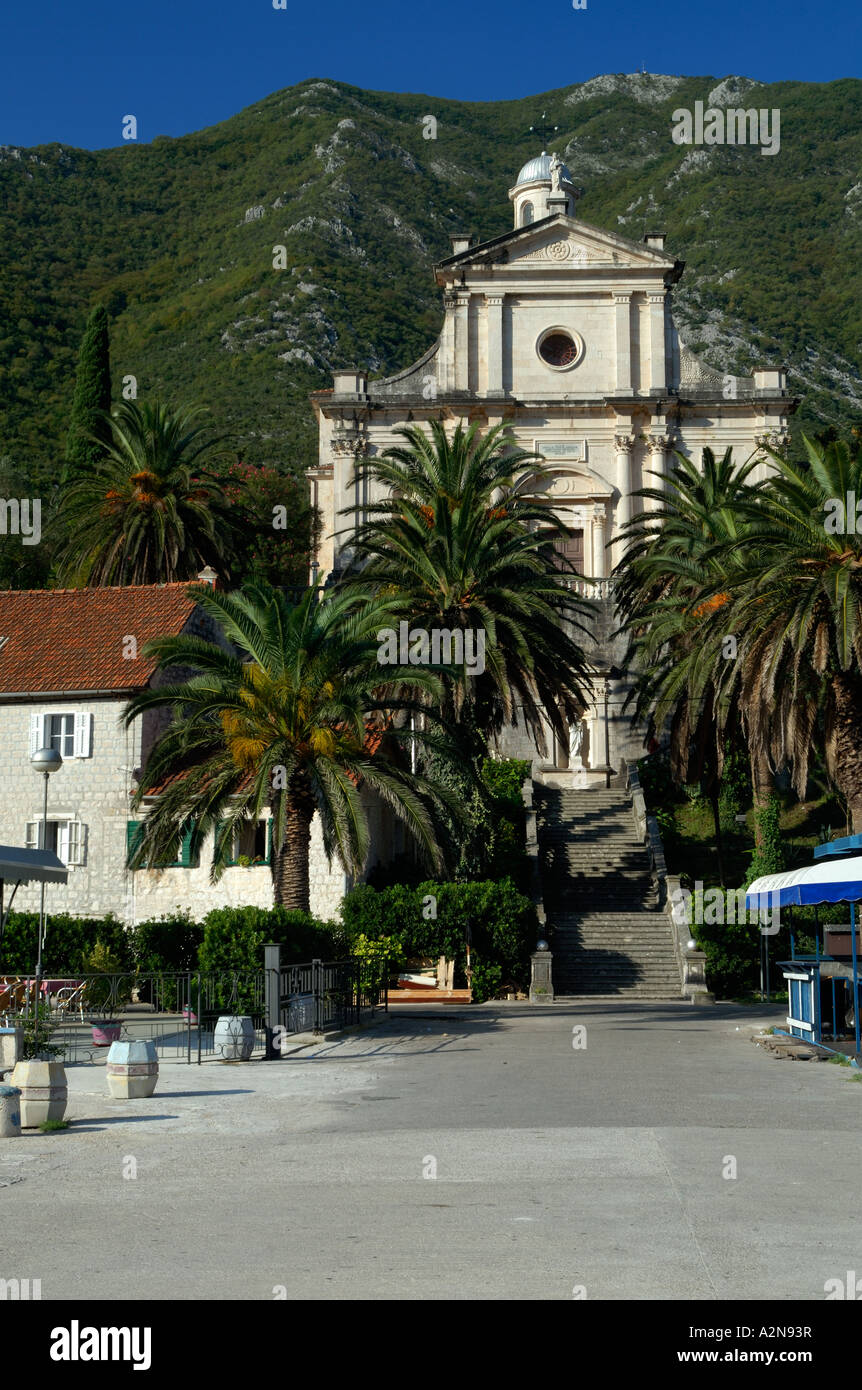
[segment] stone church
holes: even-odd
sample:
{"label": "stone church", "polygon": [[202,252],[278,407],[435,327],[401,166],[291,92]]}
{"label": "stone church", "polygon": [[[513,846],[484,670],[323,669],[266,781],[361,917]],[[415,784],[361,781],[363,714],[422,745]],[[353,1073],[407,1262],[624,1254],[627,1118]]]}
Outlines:
{"label": "stone church", "polygon": [[322,538],[315,571],[321,581],[350,555],[342,509],[363,503],[351,478],[356,455],[385,451],[406,423],[433,419],[509,425],[517,445],[542,456],[549,470],[537,482],[537,492],[553,498],[554,509],[575,534],[565,550],[581,574],[603,582],[583,588],[601,599],[592,659],[596,670],[595,702],[564,748],[554,738],[541,758],[519,729],[506,731],[500,751],[533,758],[534,777],[564,785],[589,786],[643,753],[642,740],[621,710],[626,688],[618,640],[614,643],[611,571],[621,552],[615,540],[633,513],[642,510],[637,488],[658,485],[676,449],[698,461],[707,445],[720,455],[729,445],[740,464],[765,446],[783,443],[794,406],[782,368],[762,368],[749,377],[728,377],[704,364],[687,348],[674,324],[671,294],[685,267],[666,250],[663,232],[647,233],[639,243],[578,220],[572,175],[559,157],[544,152],[524,164],[508,194],[513,210],[513,230],[475,245],[469,236],[452,236],[452,253],[434,268],[445,310],[441,335],[418,362],[391,377],[370,381],[362,370],[336,372],[333,387],[311,397],[319,423],[319,462],[309,473],[313,501],[323,512]]}

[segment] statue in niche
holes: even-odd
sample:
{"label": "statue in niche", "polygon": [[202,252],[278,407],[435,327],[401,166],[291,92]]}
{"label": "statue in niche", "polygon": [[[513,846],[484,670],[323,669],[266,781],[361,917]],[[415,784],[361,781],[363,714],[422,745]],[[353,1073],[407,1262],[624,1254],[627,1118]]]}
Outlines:
{"label": "statue in niche", "polygon": [[582,751],[584,740],[584,726],[583,721],[579,721],[570,728],[569,745],[570,762],[575,770],[581,770],[584,765],[582,759]]}

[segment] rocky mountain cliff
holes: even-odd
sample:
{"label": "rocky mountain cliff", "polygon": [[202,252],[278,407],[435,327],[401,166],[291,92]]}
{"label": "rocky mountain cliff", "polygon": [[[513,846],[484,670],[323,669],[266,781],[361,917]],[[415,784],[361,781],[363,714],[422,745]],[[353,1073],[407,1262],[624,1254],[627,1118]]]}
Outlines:
{"label": "rocky mountain cliff", "polygon": [[[374,372],[394,372],[417,358],[438,334],[443,313],[430,267],[449,253],[449,231],[472,230],[484,239],[509,230],[512,211],[505,195],[522,163],[546,144],[561,151],[583,193],[577,215],[639,241],[646,230],[666,230],[668,250],[688,263],[674,303],[688,345],[721,371],[746,372],[758,364],[785,362],[804,404],[796,427],[845,422],[862,414],[862,82],[760,84],[747,79],[608,74],[534,99],[486,104],[374,92],[318,79],[275,93],[222,124],[185,137],[91,152],[56,145],[0,151],[0,451],[39,486],[49,489],[62,454],[78,344],[89,307],[101,298],[112,314],[112,364],[117,398],[123,377],[135,375],[140,393],[207,405],[245,458],[302,470],[316,454],[308,392],[328,383],[332,366],[364,363]],[[757,146],[679,145],[672,142],[673,112],[711,104],[780,110],[780,151],[765,156]],[[543,113],[560,130],[543,142],[528,132]],[[273,269],[273,246],[286,247],[286,268]]]}

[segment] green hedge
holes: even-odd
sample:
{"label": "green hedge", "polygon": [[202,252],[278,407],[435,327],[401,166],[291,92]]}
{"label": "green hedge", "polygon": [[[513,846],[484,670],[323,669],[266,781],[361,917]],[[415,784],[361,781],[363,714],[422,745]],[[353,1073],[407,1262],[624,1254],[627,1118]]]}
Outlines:
{"label": "green hedge", "polygon": [[[185,913],[166,914],[128,929],[114,916],[78,918],[63,914],[48,914],[44,967],[48,976],[81,974],[97,943],[101,943],[126,972],[250,971],[262,969],[264,943],[280,942],[282,963],[344,957],[353,953],[365,958],[372,944],[389,937],[393,969],[412,958],[445,956],[456,963],[456,985],[465,984],[467,926],[471,928],[474,997],[479,1001],[497,993],[502,984],[525,988],[529,978],[529,957],[538,934],[533,904],[508,880],[465,883],[423,883],[414,888],[399,884],[380,891],[366,885],[353,890],[343,901],[341,923],[321,920],[302,912],[251,907],[213,909],[200,924]],[[0,944],[0,974],[34,972],[39,914],[12,912]]]}
{"label": "green hedge", "polygon": [[199,955],[200,969],[206,971],[263,969],[263,944],[277,941],[282,947],[281,956],[282,964],[309,960],[313,958],[332,959],[346,953],[344,936],[337,923],[321,921],[304,912],[279,908],[240,907],[213,909],[203,922],[203,938]]}
{"label": "green hedge", "polygon": [[[85,918],[49,913],[46,919],[46,936],[43,954],[45,976],[76,975],[84,971],[86,959],[99,941],[120,961],[122,971],[133,968],[133,945],[131,935],[117,918],[112,916]],[[33,974],[36,964],[39,914],[34,912],[13,912],[9,914],[0,943],[0,974]]]}
{"label": "green hedge", "polygon": [[398,885],[378,891],[364,884],[348,893],[342,904],[342,919],[348,945],[361,936],[370,941],[387,936],[397,949],[399,961],[417,957],[436,959],[442,955],[455,960],[455,985],[461,988],[466,982],[466,940],[468,923],[471,931],[474,999],[478,1002],[495,995],[505,983],[524,989],[529,982],[529,959],[537,938],[538,925],[533,904],[508,880],[471,883],[424,883],[415,888]]}
{"label": "green hedge", "polygon": [[197,970],[199,963],[199,951],[203,940],[204,930],[203,924],[193,920],[188,913],[174,913],[141,922],[132,931],[134,960],[140,972],[183,972]]}

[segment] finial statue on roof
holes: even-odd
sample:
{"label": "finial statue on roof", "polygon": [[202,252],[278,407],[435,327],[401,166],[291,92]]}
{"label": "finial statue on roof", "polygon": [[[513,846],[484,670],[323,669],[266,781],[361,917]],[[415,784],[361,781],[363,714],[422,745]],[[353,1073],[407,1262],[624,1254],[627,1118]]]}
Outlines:
{"label": "finial statue on roof", "polygon": [[561,180],[563,163],[558,153],[554,152],[551,157],[550,164],[550,172],[552,188],[553,193],[561,191]]}

